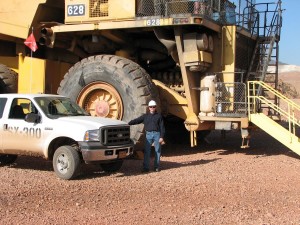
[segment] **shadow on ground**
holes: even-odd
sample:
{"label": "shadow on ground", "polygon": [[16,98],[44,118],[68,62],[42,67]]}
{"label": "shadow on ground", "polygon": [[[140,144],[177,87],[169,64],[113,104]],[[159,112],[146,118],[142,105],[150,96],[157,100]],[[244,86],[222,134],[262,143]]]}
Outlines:
{"label": "shadow on ground", "polygon": [[[283,154],[295,158],[300,159],[300,157],[279,142],[263,131],[258,129],[251,133],[250,146],[249,148],[241,148],[242,141],[241,136],[239,131],[227,131],[224,136],[220,131],[211,131],[209,135],[206,136],[206,139],[200,138],[196,147],[190,147],[189,138],[189,133],[185,128],[182,122],[177,123],[173,122],[166,125],[167,130],[165,139],[167,144],[162,147],[162,156],[165,158],[184,155],[191,155],[191,160],[184,162],[178,162],[162,160],[162,169],[167,170],[175,168],[201,165],[214,162],[220,159],[224,155],[239,153],[261,157],[273,156]],[[41,158],[26,156],[19,156],[15,163],[7,167],[25,170],[23,169],[42,171],[48,171],[53,173],[53,176],[55,176],[52,165],[52,162]],[[141,175],[142,160],[138,159],[127,159],[118,174],[118,176],[128,176]],[[99,165],[89,165],[83,164],[82,169],[84,172],[77,179],[87,179],[109,176],[112,174],[103,172]],[[212,154],[221,155],[210,160],[193,160],[192,155],[197,153]],[[153,149],[152,156],[153,158],[154,152]]]}
{"label": "shadow on ground", "polygon": [[[250,132],[251,137],[249,140],[249,148],[241,148],[242,142],[241,134],[239,130],[226,131],[225,133],[218,130],[211,131],[206,137],[200,137],[198,140],[198,146],[194,147],[190,147],[190,140],[189,133],[184,127],[183,123],[173,123],[169,124],[166,124],[166,144],[163,148],[162,156],[175,156],[189,154],[193,154],[196,152],[210,152],[222,150],[219,154],[225,155],[229,154],[238,153],[243,153],[249,155],[253,155],[264,156],[284,154],[290,157],[299,158],[300,160],[300,157],[278,141],[265,132],[259,129],[256,129]],[[283,126],[287,126],[284,123]],[[298,130],[297,133],[300,133]]]}

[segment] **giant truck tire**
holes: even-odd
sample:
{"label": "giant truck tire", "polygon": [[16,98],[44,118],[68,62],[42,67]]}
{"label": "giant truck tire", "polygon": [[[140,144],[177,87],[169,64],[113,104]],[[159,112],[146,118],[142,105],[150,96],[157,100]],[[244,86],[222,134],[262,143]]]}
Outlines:
{"label": "giant truck tire", "polygon": [[[121,120],[128,122],[133,119],[146,113],[148,100],[155,99],[159,104],[158,91],[147,72],[137,64],[127,59],[121,57],[109,55],[100,55],[87,58],[75,64],[67,73],[61,82],[57,93],[69,97],[75,101],[93,116],[106,117]],[[138,144],[136,149],[141,149],[144,124],[131,126],[131,138]]]}
{"label": "giant truck tire", "polygon": [[2,64],[0,64],[0,94],[7,93],[17,93],[18,77],[17,73],[6,66]]}

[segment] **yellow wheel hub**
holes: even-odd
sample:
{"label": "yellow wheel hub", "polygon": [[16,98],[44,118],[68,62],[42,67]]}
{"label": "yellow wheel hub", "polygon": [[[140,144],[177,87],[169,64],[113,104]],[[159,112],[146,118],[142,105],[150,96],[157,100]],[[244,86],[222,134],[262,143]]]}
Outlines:
{"label": "yellow wheel hub", "polygon": [[84,108],[88,112],[93,116],[98,117],[105,117],[122,120],[123,115],[123,105],[120,94],[118,92],[114,87],[107,83],[103,82],[93,82],[85,87],[80,93],[77,99],[78,104]]}

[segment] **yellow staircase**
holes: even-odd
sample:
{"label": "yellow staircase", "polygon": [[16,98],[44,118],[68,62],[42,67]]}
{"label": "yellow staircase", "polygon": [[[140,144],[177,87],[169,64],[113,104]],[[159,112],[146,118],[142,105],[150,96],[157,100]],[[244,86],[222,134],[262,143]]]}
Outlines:
{"label": "yellow staircase", "polygon": [[[300,123],[295,116],[296,113],[300,113],[300,106],[295,103],[270,86],[261,81],[248,81],[248,110],[249,120],[258,127],[260,128],[276,139],[297,154],[300,155],[300,141],[296,134],[296,127],[300,127]],[[271,108],[280,115],[280,117],[285,119],[287,122],[288,128],[283,127],[278,123],[260,111],[258,107],[262,104],[264,104]],[[261,89],[267,90],[269,92],[275,95],[279,98],[281,102],[286,104],[288,109],[284,110],[265,97],[259,94]]]}
{"label": "yellow staircase", "polygon": [[300,155],[300,145],[299,138],[284,127],[279,124],[264,114],[262,113],[256,113],[254,114],[250,114],[250,121],[276,139],[290,149],[299,155]]}

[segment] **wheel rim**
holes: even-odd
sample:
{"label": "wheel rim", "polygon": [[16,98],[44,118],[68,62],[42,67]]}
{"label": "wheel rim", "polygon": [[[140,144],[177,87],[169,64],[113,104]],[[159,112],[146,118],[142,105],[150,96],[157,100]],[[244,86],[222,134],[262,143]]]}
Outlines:
{"label": "wheel rim", "polygon": [[78,104],[80,105],[88,112],[93,116],[100,117],[105,117],[122,120],[123,115],[123,105],[120,94],[118,92],[114,87],[107,83],[103,82],[93,82],[85,87],[80,93],[77,99]]}
{"label": "wheel rim", "polygon": [[66,174],[69,168],[69,162],[68,157],[64,154],[62,154],[58,156],[57,161],[57,167],[58,171],[62,174]]}

